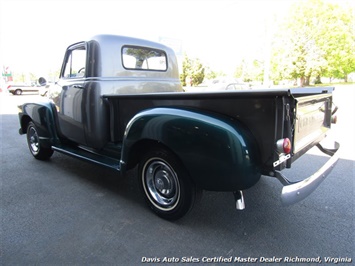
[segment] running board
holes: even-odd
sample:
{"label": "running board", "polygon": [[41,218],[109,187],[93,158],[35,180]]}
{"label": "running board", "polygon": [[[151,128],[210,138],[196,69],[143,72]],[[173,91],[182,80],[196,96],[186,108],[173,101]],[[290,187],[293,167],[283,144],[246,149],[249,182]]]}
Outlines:
{"label": "running board", "polygon": [[92,163],[93,163],[118,171],[120,171],[120,160],[115,159],[95,152],[89,151],[85,149],[78,147],[67,146],[61,145],[63,146],[53,146],[51,147],[53,150],[70,156],[76,158]]}

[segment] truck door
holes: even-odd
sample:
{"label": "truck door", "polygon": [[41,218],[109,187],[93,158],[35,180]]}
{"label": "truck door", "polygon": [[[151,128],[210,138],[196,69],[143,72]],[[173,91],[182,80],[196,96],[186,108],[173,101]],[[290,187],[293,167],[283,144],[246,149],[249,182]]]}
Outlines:
{"label": "truck door", "polygon": [[86,56],[86,47],[85,43],[79,43],[68,48],[62,68],[61,73],[61,77],[58,84],[61,88],[58,110],[58,121],[61,133],[63,135],[67,138],[80,144],[86,144],[85,134],[84,130],[85,118],[83,94],[85,82]]}

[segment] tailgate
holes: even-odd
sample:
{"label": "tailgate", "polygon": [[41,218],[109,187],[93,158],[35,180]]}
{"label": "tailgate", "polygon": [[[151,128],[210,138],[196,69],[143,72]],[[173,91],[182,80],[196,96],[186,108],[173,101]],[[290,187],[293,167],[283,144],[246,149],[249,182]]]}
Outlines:
{"label": "tailgate", "polygon": [[284,205],[288,205],[293,204],[302,200],[312,193],[330,173],[339,159],[339,143],[335,142],[332,147],[324,147],[319,142],[323,139],[330,128],[332,120],[332,115],[336,112],[336,107],[332,112],[332,93],[334,88],[309,88],[305,89],[296,89],[291,92],[295,100],[292,111],[294,111],[294,115],[291,116],[293,136],[293,153],[292,160],[287,161],[287,167],[292,166],[290,161],[294,161],[315,145],[324,153],[330,157],[326,163],[314,173],[301,180],[296,181],[292,181],[285,176],[278,170],[275,171],[275,175],[284,186],[282,190],[281,198]]}
{"label": "tailgate", "polygon": [[306,96],[296,97],[297,102],[296,111],[296,116],[294,130],[294,149],[293,151],[297,158],[315,145],[321,140],[325,137],[326,133],[330,128],[331,124],[332,106],[332,94],[319,94]]}

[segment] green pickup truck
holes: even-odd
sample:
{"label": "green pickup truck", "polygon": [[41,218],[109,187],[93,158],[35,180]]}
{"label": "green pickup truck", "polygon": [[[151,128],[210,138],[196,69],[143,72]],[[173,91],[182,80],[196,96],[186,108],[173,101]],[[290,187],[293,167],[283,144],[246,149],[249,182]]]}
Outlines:
{"label": "green pickup truck", "polygon": [[[190,210],[203,190],[228,191],[234,194],[237,209],[244,209],[243,192],[257,183],[262,175],[277,178],[284,186],[281,195],[282,202],[287,205],[303,200],[322,182],[337,162],[339,144],[335,142],[333,149],[326,149],[319,143],[325,137],[335,119],[332,98],[333,88],[308,88],[226,91],[196,93],[183,91],[179,79],[178,65],[174,52],[164,45],[140,39],[109,35],[98,35],[89,40],[71,45],[66,50],[58,82],[48,90],[48,101],[27,103],[19,107],[20,134],[26,134],[30,152],[36,159],[43,160],[49,159],[54,151],[116,170],[122,174],[138,165],[138,176],[140,187],[148,205],[156,214],[165,219],[174,220],[182,217]],[[314,146],[330,156],[326,164],[316,172],[297,182],[290,182],[281,171],[286,168],[290,168],[296,160]]]}

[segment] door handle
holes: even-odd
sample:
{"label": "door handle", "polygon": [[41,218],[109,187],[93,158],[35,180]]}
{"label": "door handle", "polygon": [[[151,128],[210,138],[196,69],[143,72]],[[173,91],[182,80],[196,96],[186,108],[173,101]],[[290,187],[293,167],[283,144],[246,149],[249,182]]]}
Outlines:
{"label": "door handle", "polygon": [[73,85],[73,88],[82,89],[84,89],[84,87],[80,85]]}

